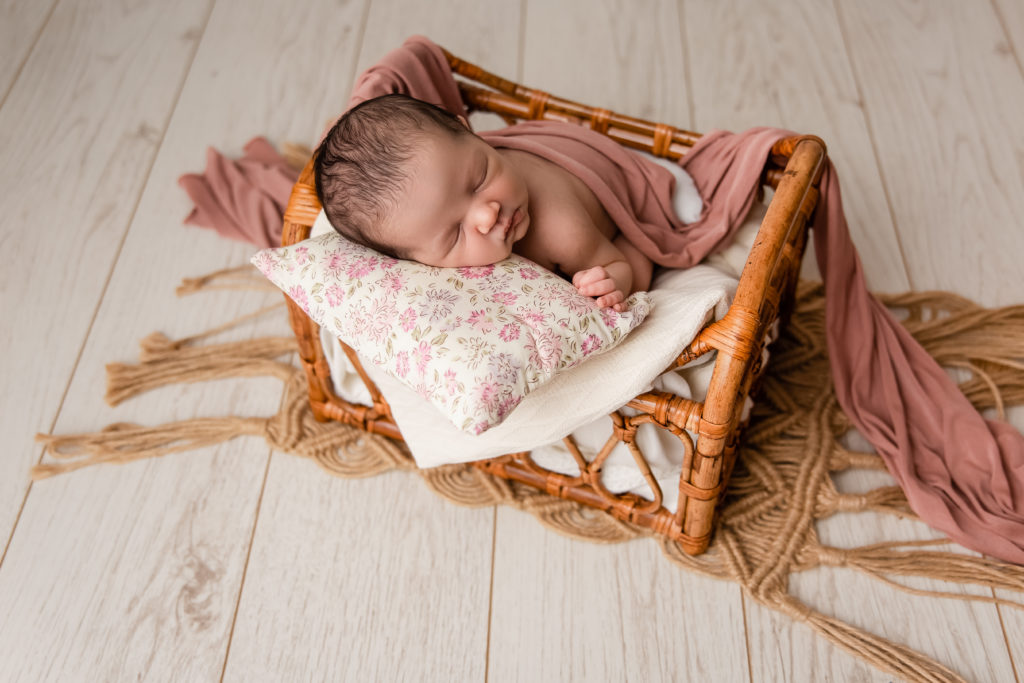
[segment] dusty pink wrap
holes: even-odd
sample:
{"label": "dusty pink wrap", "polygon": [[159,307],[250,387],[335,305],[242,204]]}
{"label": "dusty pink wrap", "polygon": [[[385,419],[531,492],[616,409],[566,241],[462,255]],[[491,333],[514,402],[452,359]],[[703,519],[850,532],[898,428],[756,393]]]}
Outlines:
{"label": "dusty pink wrap", "polygon": [[185,220],[186,224],[214,228],[222,236],[255,244],[261,247],[280,246],[283,214],[292,188],[299,174],[290,167],[266,139],[257,136],[245,145],[243,156],[237,160],[229,160],[211,147],[207,151],[207,164],[203,174],[184,174],[177,180],[193,201],[195,208]]}
{"label": "dusty pink wrap", "polygon": [[[848,232],[836,173],[829,163],[822,178],[821,197],[813,222],[816,255],[825,281],[827,338],[838,401],[855,425],[876,448],[903,489],[913,510],[927,523],[970,549],[1024,565],[1024,437],[1006,423],[984,420],[942,369],[868,291],[859,260]],[[792,133],[776,129],[755,129],[736,135],[718,130],[703,136],[680,163],[693,177],[706,203],[700,220],[684,226],[671,209],[672,176],[667,171],[631,153],[604,136],[584,128],[558,122],[529,122],[480,135],[493,146],[530,151],[574,173],[592,190],[622,232],[655,263],[671,267],[689,267],[730,239],[754,201],[762,170],[773,142]],[[465,115],[455,82],[441,49],[425,38],[415,36],[361,76],[348,106],[378,95],[400,91]]]}

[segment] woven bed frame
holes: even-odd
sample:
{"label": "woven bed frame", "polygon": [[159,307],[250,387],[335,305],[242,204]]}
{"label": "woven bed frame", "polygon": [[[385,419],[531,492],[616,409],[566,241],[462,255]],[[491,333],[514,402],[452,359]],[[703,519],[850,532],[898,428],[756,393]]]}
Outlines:
{"label": "woven bed frame", "polygon": [[[678,542],[689,554],[701,554],[710,542],[716,509],[731,474],[742,429],[741,413],[746,397],[756,391],[763,368],[761,360],[767,332],[777,319],[784,324],[789,314],[826,152],[824,142],[813,136],[796,136],[780,140],[774,147],[761,180],[775,191],[741,276],[734,301],[723,318],[706,326],[667,369],[677,368],[707,353],[718,351],[706,399],[700,403],[670,393],[653,391],[637,396],[626,404],[640,413],[631,417],[616,411],[611,413],[612,435],[593,461],[587,463],[570,436],[564,439],[580,470],[579,476],[564,475],[538,466],[526,451],[472,463],[491,474],[525,483],[549,493],[604,510],[621,519],[653,530]],[[701,135],[561,99],[508,81],[445,52],[469,110],[495,112],[511,125],[525,119],[572,121],[592,128],[627,146],[678,161]],[[286,296],[290,321],[298,341],[301,359],[307,374],[311,407],[318,421],[335,420],[398,440],[403,440],[386,400],[365,372],[355,352],[343,343],[342,347],[368,389],[374,405],[351,404],[334,394],[330,370],[320,343],[318,326]],[[634,438],[637,429],[646,424],[669,431],[678,438],[683,454],[677,509],[674,514],[662,505],[662,492]],[[290,245],[307,238],[321,207],[315,191],[311,159],[294,187],[284,218],[282,245]],[[626,444],[654,494],[654,500],[606,491],[600,480],[602,464],[619,441]]]}

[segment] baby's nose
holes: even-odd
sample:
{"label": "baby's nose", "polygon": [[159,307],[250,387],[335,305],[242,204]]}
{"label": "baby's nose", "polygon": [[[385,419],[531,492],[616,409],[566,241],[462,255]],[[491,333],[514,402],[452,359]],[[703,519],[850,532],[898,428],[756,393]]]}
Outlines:
{"label": "baby's nose", "polygon": [[476,219],[476,229],[482,234],[486,235],[493,229],[497,222],[500,214],[500,204],[495,201],[490,201],[483,205],[478,212]]}

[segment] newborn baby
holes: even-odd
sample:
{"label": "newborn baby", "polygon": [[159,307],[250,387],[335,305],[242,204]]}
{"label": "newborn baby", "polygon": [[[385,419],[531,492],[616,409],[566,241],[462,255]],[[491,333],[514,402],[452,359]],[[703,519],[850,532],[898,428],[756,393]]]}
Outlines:
{"label": "newborn baby", "polygon": [[649,289],[653,263],[622,236],[591,190],[571,173],[544,159],[524,151],[493,148],[470,130],[467,122],[437,106],[395,93],[368,100],[350,109],[330,130],[315,153],[314,167],[316,190],[329,222],[344,237],[394,257],[442,267],[484,266],[503,260],[514,252],[567,277],[582,295],[594,297],[598,305],[623,311],[629,293]]}

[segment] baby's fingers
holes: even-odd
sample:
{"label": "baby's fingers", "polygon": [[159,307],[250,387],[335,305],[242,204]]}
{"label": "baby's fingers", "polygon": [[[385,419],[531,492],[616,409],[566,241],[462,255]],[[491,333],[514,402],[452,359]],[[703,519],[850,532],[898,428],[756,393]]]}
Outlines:
{"label": "baby's fingers", "polygon": [[606,278],[598,281],[586,284],[581,284],[576,286],[579,293],[586,296],[599,297],[605,295],[610,294],[616,290],[616,285],[614,280],[610,278]]}
{"label": "baby's fingers", "polygon": [[599,266],[594,267],[579,271],[573,276],[572,281],[573,285],[580,289],[585,286],[594,284],[609,277],[603,267]]}
{"label": "baby's fingers", "polygon": [[623,302],[625,297],[621,291],[615,289],[615,291],[597,298],[596,303],[600,308],[613,307],[616,311],[621,312],[625,310],[625,306]]}

